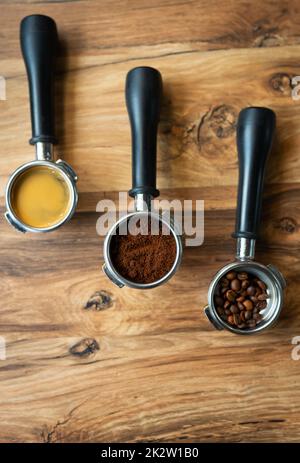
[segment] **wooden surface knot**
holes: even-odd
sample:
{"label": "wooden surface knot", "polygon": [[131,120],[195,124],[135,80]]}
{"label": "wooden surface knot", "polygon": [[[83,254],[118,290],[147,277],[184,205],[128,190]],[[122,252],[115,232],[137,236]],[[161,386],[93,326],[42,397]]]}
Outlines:
{"label": "wooden surface knot", "polygon": [[289,74],[285,73],[277,73],[272,75],[269,82],[271,87],[275,92],[280,93],[287,96],[291,96],[291,92],[292,86],[291,77]]}
{"label": "wooden surface knot", "polygon": [[266,33],[261,36],[258,36],[254,41],[254,47],[259,47],[257,48],[266,47],[278,47],[284,45],[284,39],[280,36],[276,34],[268,33]]}
{"label": "wooden surface knot", "polygon": [[79,357],[87,357],[94,353],[98,350],[100,350],[100,348],[99,344],[95,339],[91,338],[84,338],[72,346],[69,350],[70,354]]}
{"label": "wooden surface knot", "polygon": [[290,234],[294,233],[298,230],[298,226],[297,221],[289,217],[284,217],[275,222],[275,223],[274,227],[282,232],[286,234]]}
{"label": "wooden surface knot", "polygon": [[209,144],[215,139],[221,139],[228,138],[234,135],[235,133],[237,118],[237,112],[233,106],[223,104],[213,108],[202,116],[198,125],[197,137],[197,141],[199,148],[204,144]]}
{"label": "wooden surface knot", "polygon": [[[255,38],[253,44],[254,47],[276,47],[284,45],[284,38],[278,33],[279,29],[275,22],[270,22],[268,18],[266,19],[261,19],[255,22],[252,29]],[[286,13],[283,9],[282,16],[286,15]]]}
{"label": "wooden surface knot", "polygon": [[90,298],[87,302],[84,307],[84,309],[89,310],[93,310],[100,311],[105,310],[109,308],[113,305],[113,302],[111,294],[105,291],[101,290],[102,291],[96,291]]}

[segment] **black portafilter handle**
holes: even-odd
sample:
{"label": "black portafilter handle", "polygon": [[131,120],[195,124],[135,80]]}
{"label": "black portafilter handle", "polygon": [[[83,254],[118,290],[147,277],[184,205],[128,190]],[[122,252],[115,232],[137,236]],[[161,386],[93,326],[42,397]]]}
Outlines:
{"label": "black portafilter handle", "polygon": [[58,44],[58,35],[55,21],[50,17],[42,15],[31,15],[26,17],[21,21],[20,28],[20,36],[21,48],[26,68],[29,83],[32,135],[30,140],[30,144],[35,144],[38,142],[43,142],[56,143],[54,116],[54,79],[55,61]]}
{"label": "black portafilter handle", "polygon": [[271,109],[262,107],[248,107],[241,111],[238,118],[237,129],[237,144],[239,163],[239,179],[237,209],[236,220],[236,228],[233,237],[238,238],[256,239],[260,221],[264,176],[267,159],[271,149],[275,130],[276,120],[275,114]]}
{"label": "black portafilter handle", "polygon": [[156,165],[157,133],[160,113],[162,94],[162,78],[159,71],[150,67],[137,67],[128,72],[126,79],[126,103],[130,121],[132,140],[132,188],[129,192],[130,197],[134,197],[138,194],[150,195],[155,198],[160,194],[156,187]]}

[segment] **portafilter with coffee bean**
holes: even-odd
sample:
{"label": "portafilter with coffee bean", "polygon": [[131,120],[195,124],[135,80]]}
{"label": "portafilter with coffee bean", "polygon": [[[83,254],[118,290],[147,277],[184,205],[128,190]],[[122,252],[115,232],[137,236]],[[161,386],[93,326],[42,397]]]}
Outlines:
{"label": "portafilter with coffee bean", "polygon": [[31,15],[22,19],[20,27],[20,38],[22,53],[26,67],[29,86],[32,133],[30,144],[35,146],[36,159],[20,166],[14,171],[9,180],[6,189],[6,211],[5,216],[9,223],[22,232],[47,232],[56,229],[71,218],[75,210],[78,198],[76,186],[77,177],[72,168],[64,161],[59,159],[55,161],[53,154],[53,145],[57,143],[54,120],[54,71],[58,42],[58,35],[55,21],[50,17],[43,15]]}
{"label": "portafilter with coffee bean", "polygon": [[[113,283],[120,287],[126,286],[138,289],[149,289],[165,283],[176,271],[180,263],[182,254],[182,245],[181,236],[177,232],[173,220],[168,220],[164,215],[157,212],[152,208],[152,199],[158,196],[159,192],[156,187],[156,153],[157,135],[162,95],[162,78],[159,71],[150,67],[137,67],[128,72],[126,80],[126,103],[130,121],[132,140],[132,189],[128,192],[135,202],[135,211],[122,217],[109,231],[104,241],[104,261],[103,270]],[[134,223],[141,232],[134,235],[130,228]],[[141,233],[144,228],[145,233]]]}
{"label": "portafilter with coffee bean", "polygon": [[213,325],[219,330],[226,329],[234,333],[243,335],[261,332],[275,323],[281,311],[283,302],[283,291],[285,287],[285,281],[281,273],[272,264],[264,265],[254,260],[255,254],[255,245],[260,219],[265,166],[271,149],[275,128],[276,118],[274,112],[268,108],[258,107],[250,107],[242,110],[239,115],[237,126],[237,145],[239,161],[239,182],[235,232],[233,236],[237,241],[236,260],[219,270],[211,282],[208,293],[208,304],[205,308],[205,313]]}

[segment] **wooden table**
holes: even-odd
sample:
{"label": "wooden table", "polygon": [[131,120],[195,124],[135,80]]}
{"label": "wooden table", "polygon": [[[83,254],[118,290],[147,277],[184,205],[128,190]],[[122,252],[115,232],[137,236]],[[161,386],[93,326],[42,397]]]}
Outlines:
{"label": "wooden table", "polygon": [[[7,101],[0,101],[1,247],[0,334],[6,342],[6,360],[0,360],[0,441],[69,442],[101,442],[298,441],[300,433],[300,397],[299,384],[300,362],[292,359],[292,339],[300,334],[300,270],[299,255],[300,233],[300,102],[291,99],[292,77],[300,74],[300,9],[297,0],[275,2],[158,0],[46,2],[14,2],[1,0],[1,70],[7,81]],[[103,239],[96,234],[96,203],[103,198],[116,198],[119,191],[127,191],[131,184],[130,131],[124,101],[124,82],[127,71],[140,64],[160,68],[164,81],[164,100],[158,145],[158,183],[163,197],[205,200],[205,240],[203,246],[186,249],[180,272],[163,287],[143,292],[115,287],[101,272]],[[208,285],[215,271],[233,258],[235,242],[230,236],[234,226],[237,182],[237,158],[235,144],[235,126],[239,109],[251,105],[267,105],[277,112],[277,137],[268,167],[261,234],[256,258],[262,262],[276,264],[288,281],[284,311],[277,326],[260,336],[242,337],[214,330],[203,314]],[[48,14],[57,21],[62,44],[62,56],[59,61],[57,120],[59,140],[58,152],[78,172],[80,199],[78,210],[71,222],[56,232],[43,235],[21,235],[4,221],[4,190],[9,174],[19,165],[33,159],[34,151],[28,144],[30,129],[27,81],[19,45],[19,23],[22,17],[32,13]]]}

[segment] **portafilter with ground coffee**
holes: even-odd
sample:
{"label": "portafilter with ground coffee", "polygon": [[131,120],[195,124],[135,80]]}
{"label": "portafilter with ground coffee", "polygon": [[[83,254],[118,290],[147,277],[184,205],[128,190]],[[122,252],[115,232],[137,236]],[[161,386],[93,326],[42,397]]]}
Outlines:
{"label": "portafilter with ground coffee", "polygon": [[127,74],[126,83],[126,103],[131,126],[132,142],[132,189],[128,192],[135,202],[135,211],[122,217],[109,231],[104,241],[104,261],[103,270],[113,283],[121,287],[126,286],[139,289],[149,289],[165,283],[175,272],[180,264],[182,253],[182,245],[181,236],[177,232],[173,220],[166,220],[164,213],[160,214],[152,208],[152,199],[158,196],[159,192],[156,187],[156,153],[157,135],[162,95],[162,78],[159,71],[150,67],[138,67],[133,69]]}

